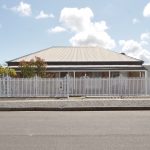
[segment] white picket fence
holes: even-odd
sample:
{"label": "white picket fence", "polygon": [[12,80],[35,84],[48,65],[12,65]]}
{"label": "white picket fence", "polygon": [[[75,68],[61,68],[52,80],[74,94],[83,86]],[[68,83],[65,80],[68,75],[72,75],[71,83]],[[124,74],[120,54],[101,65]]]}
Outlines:
{"label": "white picket fence", "polygon": [[3,77],[5,78],[0,78],[0,97],[59,97],[80,96],[150,96],[150,78],[109,78],[90,78],[86,77],[82,78],[73,78],[69,77],[63,78],[37,78],[39,77],[31,78],[17,78]]}

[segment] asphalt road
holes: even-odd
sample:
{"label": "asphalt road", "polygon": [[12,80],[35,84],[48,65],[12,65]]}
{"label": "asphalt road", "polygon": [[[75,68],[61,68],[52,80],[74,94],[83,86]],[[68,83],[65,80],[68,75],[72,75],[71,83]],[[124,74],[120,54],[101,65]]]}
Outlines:
{"label": "asphalt road", "polygon": [[25,111],[25,112],[18,111],[18,112],[13,111],[11,112],[0,112],[0,150],[150,150],[150,111],[92,111],[79,111],[81,112],[75,111],[71,112],[67,111],[61,112],[57,111],[29,112]]}

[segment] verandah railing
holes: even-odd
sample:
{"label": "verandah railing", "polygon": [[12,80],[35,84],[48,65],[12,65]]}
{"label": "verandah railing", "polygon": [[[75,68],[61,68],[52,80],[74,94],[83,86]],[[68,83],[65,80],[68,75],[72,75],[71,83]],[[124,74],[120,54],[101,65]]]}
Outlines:
{"label": "verandah railing", "polygon": [[74,78],[70,77],[62,78],[40,78],[36,77],[32,78],[18,78],[2,77],[4,78],[0,78],[0,97],[58,97],[79,96],[150,96],[150,78],[97,78],[90,78],[86,77],[82,78]]}

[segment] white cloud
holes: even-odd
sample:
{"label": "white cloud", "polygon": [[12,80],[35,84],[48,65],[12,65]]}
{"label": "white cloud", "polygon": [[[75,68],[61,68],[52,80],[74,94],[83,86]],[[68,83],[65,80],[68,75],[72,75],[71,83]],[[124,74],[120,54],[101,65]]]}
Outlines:
{"label": "white cloud", "polygon": [[56,33],[65,32],[66,30],[66,29],[60,26],[57,26],[48,30],[49,33]]}
{"label": "white cloud", "polygon": [[90,28],[88,27],[91,23],[91,19],[94,15],[91,9],[89,8],[80,8],[82,9],[74,8],[63,8],[60,15],[60,22],[64,23],[64,25],[73,31],[82,31],[86,29],[86,28]]}
{"label": "white cloud", "polygon": [[30,16],[32,12],[31,7],[31,5],[27,3],[21,2],[20,2],[18,6],[12,7],[11,10],[18,13],[23,16]]}
{"label": "white cloud", "polygon": [[150,33],[148,32],[146,33],[142,33],[140,38],[142,39],[140,40],[146,41],[150,40]]}
{"label": "white cloud", "polygon": [[[115,43],[114,40],[112,40],[110,36],[104,31],[106,30],[102,30],[102,28],[98,28],[93,25],[93,29],[89,30],[82,31],[78,33],[75,34],[70,40],[71,44],[74,46],[101,46],[106,48],[111,49],[115,47]],[[100,25],[99,25],[99,27],[102,26]],[[100,24],[102,23],[98,23]]]}
{"label": "white cloud", "polygon": [[122,48],[122,52],[123,52],[132,57],[143,60],[145,63],[150,63],[150,52],[146,49],[144,48],[144,44],[141,43],[143,42],[138,42],[134,40],[121,40],[120,39],[119,44]]}
{"label": "white cloud", "polygon": [[137,18],[133,18],[132,23],[135,24],[139,23],[139,20]]}
{"label": "white cloud", "polygon": [[106,31],[108,28],[105,21],[96,22],[92,22],[92,17],[93,19],[94,15],[91,9],[87,7],[85,8],[80,8],[82,9],[74,8],[63,8],[60,15],[60,22],[67,28],[72,32],[75,33],[73,37],[70,40],[71,44],[74,46],[101,46],[110,49],[114,48],[116,44],[115,43],[115,42]]}
{"label": "white cloud", "polygon": [[54,15],[52,14],[46,14],[43,10],[42,12],[41,10],[39,15],[34,18],[37,19],[43,19],[50,18],[54,18]]}
{"label": "white cloud", "polygon": [[143,16],[146,17],[150,17],[150,1],[145,7],[143,12]]}

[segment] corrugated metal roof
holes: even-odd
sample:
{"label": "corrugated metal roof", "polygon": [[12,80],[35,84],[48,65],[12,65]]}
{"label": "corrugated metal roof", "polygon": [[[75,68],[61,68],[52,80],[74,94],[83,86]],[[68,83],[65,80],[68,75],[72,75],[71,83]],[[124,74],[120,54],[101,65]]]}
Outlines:
{"label": "corrugated metal roof", "polygon": [[122,61],[129,62],[127,61],[133,62],[138,61],[142,61],[116,52],[112,51],[99,47],[52,47],[33,53],[30,54],[10,61],[8,62],[19,62],[23,60],[28,61],[35,58],[35,57],[39,57],[43,59],[47,62],[99,62]]}

